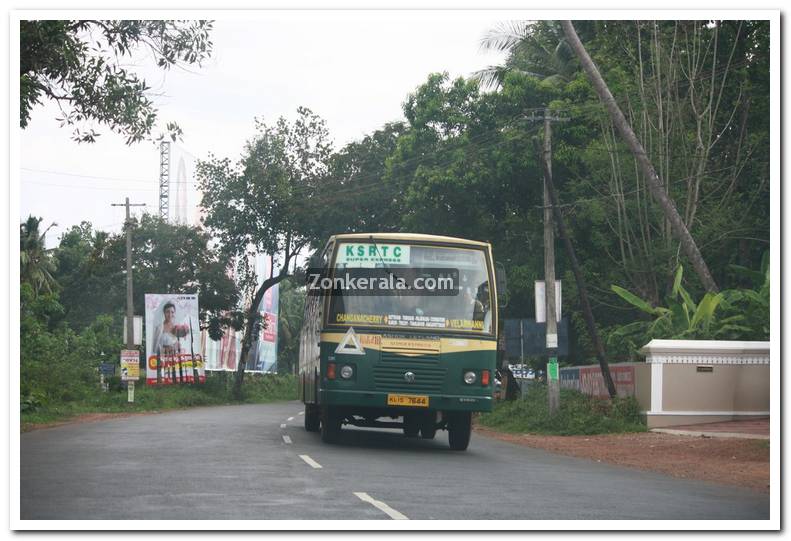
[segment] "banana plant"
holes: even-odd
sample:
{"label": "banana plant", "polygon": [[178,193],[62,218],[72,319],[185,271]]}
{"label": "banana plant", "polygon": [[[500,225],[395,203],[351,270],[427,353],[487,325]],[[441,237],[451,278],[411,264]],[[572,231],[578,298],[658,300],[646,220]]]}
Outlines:
{"label": "banana plant", "polygon": [[[625,341],[634,348],[642,345],[654,338],[673,339],[762,339],[764,333],[768,338],[768,258],[767,264],[762,266],[763,283],[758,291],[739,289],[716,293],[707,292],[697,303],[683,286],[683,266],[679,265],[674,276],[673,286],[664,306],[655,306],[631,292],[617,285],[611,285],[612,291],[625,301],[651,317],[651,319],[637,321],[616,328],[608,337],[608,342]],[[766,315],[766,333],[761,327],[757,328],[755,323],[763,320],[757,315]]]}
{"label": "banana plant", "polygon": [[737,274],[752,281],[753,289],[732,289],[723,292],[723,311],[728,314],[735,314],[731,317],[742,316],[741,320],[749,329],[747,336],[738,336],[738,338],[757,340],[769,340],[770,293],[769,252],[765,251],[762,258],[761,271],[756,271],[737,265],[730,265],[731,270]]}

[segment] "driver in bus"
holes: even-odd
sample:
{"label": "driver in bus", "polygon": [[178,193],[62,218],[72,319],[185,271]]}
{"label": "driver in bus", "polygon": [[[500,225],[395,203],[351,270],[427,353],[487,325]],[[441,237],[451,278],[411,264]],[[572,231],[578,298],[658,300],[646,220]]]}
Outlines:
{"label": "driver in bus", "polygon": [[465,316],[466,318],[469,313],[473,321],[483,321],[485,313],[483,304],[473,295],[472,288],[468,287],[464,287],[464,294]]}
{"label": "driver in bus", "polygon": [[492,312],[490,306],[489,281],[485,281],[479,285],[478,289],[477,300],[482,311],[480,318],[477,317],[477,313],[474,317],[474,320],[479,321],[483,320],[484,326],[484,330],[489,330],[491,326],[491,322]]}

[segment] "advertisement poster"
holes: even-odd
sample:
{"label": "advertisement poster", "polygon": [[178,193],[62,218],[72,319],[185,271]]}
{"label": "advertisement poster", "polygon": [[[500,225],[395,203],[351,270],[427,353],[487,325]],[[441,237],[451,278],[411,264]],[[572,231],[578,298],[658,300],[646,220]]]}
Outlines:
{"label": "advertisement poster", "polygon": [[205,362],[205,369],[209,371],[231,371],[236,370],[238,358],[240,354],[241,348],[242,331],[235,331],[229,328],[225,330],[223,337],[219,340],[212,340],[207,330],[203,330],[201,334],[201,349]]}
{"label": "advertisement poster", "polygon": [[140,367],[139,354],[138,350],[121,350],[120,362],[121,372],[121,381],[135,381],[139,379]]}
{"label": "advertisement poster", "polygon": [[[279,288],[277,284],[266,292],[259,306],[259,313],[265,323],[259,327],[259,331],[254,338],[247,360],[245,368],[246,372],[276,372],[277,366],[278,322]],[[207,371],[236,371],[241,354],[241,342],[244,330],[225,329],[223,337],[219,340],[212,340],[206,331],[201,332],[201,348]],[[258,280],[256,284],[260,285],[266,277],[270,276],[272,269],[271,257],[265,254],[258,254],[255,258],[254,263]],[[236,279],[235,271],[230,273],[232,279]],[[240,303],[239,309],[245,309],[244,303]]]}
{"label": "advertisement poster", "polygon": [[[584,366],[579,368],[579,390],[587,395],[602,398],[609,398],[609,394],[600,368],[595,366]],[[618,396],[634,396],[635,390],[635,370],[634,366],[626,366],[610,365],[610,371]]]}
{"label": "advertisement poster", "polygon": [[259,312],[264,322],[251,349],[251,353],[247,363],[247,370],[254,372],[275,372],[277,355],[277,313],[279,297],[279,291],[276,284],[266,292],[259,306]]}
{"label": "advertisement poster", "polygon": [[146,342],[146,379],[148,384],[163,384],[205,382],[205,377],[203,357],[201,352],[198,299],[197,294],[145,294]]}

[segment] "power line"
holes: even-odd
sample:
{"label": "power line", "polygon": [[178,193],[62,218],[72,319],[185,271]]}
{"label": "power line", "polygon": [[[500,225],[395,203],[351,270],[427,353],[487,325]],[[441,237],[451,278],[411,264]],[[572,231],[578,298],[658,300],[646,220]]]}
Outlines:
{"label": "power line", "polygon": [[[401,169],[408,169],[411,165],[419,166],[438,156],[472,147],[485,148],[484,142],[495,142],[494,138],[503,137],[507,139],[513,139],[499,130],[508,127],[508,123],[523,121],[525,113],[539,111],[544,111],[544,107],[523,109],[507,119],[505,125],[490,131],[471,136],[455,148],[445,148],[404,160],[396,165]],[[332,190],[332,196],[340,196],[376,188],[383,185],[381,181],[382,174],[378,173],[353,176],[354,181],[371,180],[380,180],[369,184],[362,183],[355,185],[350,185]],[[294,196],[306,195],[320,188],[316,186],[303,186],[301,187],[292,187],[289,193]],[[450,165],[455,158],[451,158],[444,162],[432,163],[432,167],[441,167]]]}
{"label": "power line", "polygon": [[[110,180],[123,182],[152,183],[156,181],[152,179],[126,178],[103,176],[88,175],[69,172],[49,170],[38,169],[21,167],[20,169],[29,172],[33,172],[63,176],[94,179],[101,180]],[[171,182],[171,184],[198,184],[195,182]],[[33,181],[25,181],[29,183]]]}
{"label": "power line", "polygon": [[[429,165],[434,168],[446,167],[456,160],[451,155],[448,160],[430,161],[445,154],[473,149],[484,150],[492,144],[516,139],[524,134],[510,135],[504,130],[510,127],[517,127],[520,123],[535,121],[535,112],[544,112],[544,107],[524,108],[510,117],[500,126],[492,130],[468,136],[466,140],[450,146],[407,159],[395,165],[394,168],[403,171],[413,166],[417,168],[423,165]],[[347,179],[350,184],[332,190],[332,196],[328,201],[326,194],[317,204],[327,203],[350,194],[360,195],[374,190],[392,186],[383,182],[381,172],[363,175],[353,175]],[[153,183],[153,181],[141,179],[97,176],[58,171],[28,168],[20,168],[27,171],[66,176],[104,180],[114,180],[126,182],[138,182]],[[599,103],[588,103],[579,106],[550,108],[550,113],[572,112],[577,114],[585,110],[603,111],[603,105]],[[73,187],[96,190],[114,190],[119,188],[78,185],[53,184],[29,180],[27,182],[58,187]],[[306,195],[322,187],[305,185],[301,187],[292,187],[291,194],[295,196]],[[602,151],[614,154],[619,153],[629,154],[628,149],[599,149]],[[174,181],[169,184],[183,184],[201,186],[199,182]],[[157,191],[153,188],[148,189],[135,189],[135,191]],[[194,155],[179,145],[184,152],[197,159]],[[365,183],[366,179],[374,182]],[[526,117],[527,112],[532,116]]]}
{"label": "power line", "polygon": [[153,188],[128,188],[119,186],[115,187],[90,186],[71,184],[59,184],[43,182],[33,180],[29,180],[25,183],[56,187],[59,187],[71,189],[81,189],[109,191],[135,191],[142,192],[157,191]]}
{"label": "power line", "polygon": [[[568,207],[583,203],[591,202],[599,200],[610,199],[638,193],[648,190],[648,187],[643,187],[624,192],[605,194],[575,200],[571,202],[561,204],[560,207]],[[692,176],[683,177],[672,181],[666,182],[659,186],[663,188],[691,180],[697,178],[698,175],[690,175]],[[709,176],[713,173],[721,172],[736,167],[735,165],[721,168],[705,171],[705,176]],[[539,209],[544,207],[535,207]]]}

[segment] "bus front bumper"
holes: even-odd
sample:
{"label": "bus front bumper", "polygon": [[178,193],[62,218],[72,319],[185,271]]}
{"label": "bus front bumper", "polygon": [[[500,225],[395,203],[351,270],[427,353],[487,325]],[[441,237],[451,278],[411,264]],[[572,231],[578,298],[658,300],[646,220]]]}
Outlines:
{"label": "bus front bumper", "polygon": [[322,389],[320,393],[320,403],[336,406],[383,409],[393,410],[393,412],[416,411],[457,411],[488,412],[492,410],[493,400],[492,395],[463,395],[425,394],[415,393],[407,396],[414,396],[427,397],[427,406],[412,406],[408,407],[388,404],[388,396],[402,396],[406,394],[401,392],[362,391],[344,390],[332,390]]}

